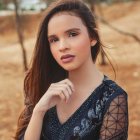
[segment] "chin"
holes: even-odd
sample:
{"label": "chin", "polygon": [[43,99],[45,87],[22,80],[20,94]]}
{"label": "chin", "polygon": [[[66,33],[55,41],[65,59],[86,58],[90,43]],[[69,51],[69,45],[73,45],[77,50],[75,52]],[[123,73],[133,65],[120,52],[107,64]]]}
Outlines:
{"label": "chin", "polygon": [[62,65],[64,66],[62,66],[65,70],[70,71],[71,71],[75,70],[79,67],[75,65],[76,66],[68,64],[67,66]]}
{"label": "chin", "polygon": [[75,62],[71,62],[69,63],[59,63],[60,66],[64,69],[68,71],[72,71],[77,69],[77,68],[81,65]]}
{"label": "chin", "polygon": [[62,67],[66,70],[69,71],[75,70],[75,68],[71,67]]}

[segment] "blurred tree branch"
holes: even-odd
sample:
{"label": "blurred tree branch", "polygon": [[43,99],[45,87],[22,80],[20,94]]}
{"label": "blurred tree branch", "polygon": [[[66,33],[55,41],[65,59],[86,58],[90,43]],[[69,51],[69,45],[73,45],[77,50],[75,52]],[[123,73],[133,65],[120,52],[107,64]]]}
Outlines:
{"label": "blurred tree branch", "polygon": [[[103,17],[104,16],[103,13],[101,5],[100,7],[101,1],[102,0],[96,0],[97,6],[101,16]],[[105,61],[105,57],[103,52],[101,50],[101,65],[106,65]],[[94,14],[95,16],[95,11]]]}
{"label": "blurred tree branch", "polygon": [[18,12],[18,5],[17,0],[13,0],[15,7],[15,8],[16,22],[18,35],[20,44],[21,44],[22,51],[23,55],[23,60],[25,72],[28,68],[27,67],[26,53],[25,48],[24,50],[23,37],[21,25],[20,18]]}
{"label": "blurred tree branch", "polygon": [[[103,18],[103,14],[102,10],[100,6],[101,1],[99,0],[81,0],[84,2],[88,3],[90,5],[90,9],[93,14],[95,18],[96,19],[100,20],[100,21],[108,26],[112,29],[122,34],[127,35],[133,37],[136,41],[140,42],[140,39],[135,35],[131,33],[124,31],[121,30],[111,25]],[[101,14],[101,16],[97,16],[95,13],[95,7],[94,9],[95,4],[97,4],[99,11]],[[104,55],[101,51],[101,58],[102,60],[101,65],[105,65],[106,63],[105,62]],[[117,0],[112,1],[115,2],[121,2],[123,1]]]}
{"label": "blurred tree branch", "polygon": [[[136,41],[140,42],[140,39],[135,35],[131,33],[124,31],[121,30],[109,24],[102,16],[97,16],[95,13],[94,6],[96,3],[99,7],[99,3],[102,1],[98,0],[84,0],[82,1],[90,4],[91,11],[96,19],[100,20],[101,22],[107,25],[111,28],[120,33],[126,35],[133,37]],[[112,1],[115,3],[116,2],[123,2],[125,1],[116,0]],[[100,11],[101,15],[103,15],[102,10],[101,12],[101,8]]]}
{"label": "blurred tree branch", "polygon": [[95,14],[94,13],[95,18],[100,20],[100,21],[108,26],[118,32],[122,34],[127,35],[133,37],[136,41],[140,42],[140,39],[135,35],[131,33],[124,31],[121,30],[109,24],[103,17],[99,16],[98,16]]}

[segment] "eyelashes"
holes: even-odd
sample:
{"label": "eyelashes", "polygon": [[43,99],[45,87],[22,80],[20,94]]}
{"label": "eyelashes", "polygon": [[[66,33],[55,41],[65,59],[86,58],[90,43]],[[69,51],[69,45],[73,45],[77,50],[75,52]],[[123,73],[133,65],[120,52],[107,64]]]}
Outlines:
{"label": "eyelashes", "polygon": [[[74,32],[72,32],[68,35],[76,34],[73,36],[77,36],[78,34]],[[57,39],[55,38],[54,38],[50,40],[50,43],[53,43],[53,40]]]}

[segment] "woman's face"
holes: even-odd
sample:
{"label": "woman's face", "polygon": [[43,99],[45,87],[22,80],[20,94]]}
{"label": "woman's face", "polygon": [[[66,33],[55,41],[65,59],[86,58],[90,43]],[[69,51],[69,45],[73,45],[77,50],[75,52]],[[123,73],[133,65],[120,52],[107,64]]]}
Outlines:
{"label": "woman's face", "polygon": [[[65,70],[70,71],[76,69],[81,66],[85,63],[90,59],[91,59],[91,46],[93,46],[95,45],[97,41],[95,39],[91,41],[90,40],[86,27],[83,24],[80,18],[75,16],[72,16],[68,14],[63,12],[54,15],[50,20],[48,24],[48,40],[50,45],[50,49],[52,54],[54,58],[60,66],[64,68]],[[64,62],[61,60],[61,56],[66,54],[70,54],[75,56],[72,60],[68,62]]]}

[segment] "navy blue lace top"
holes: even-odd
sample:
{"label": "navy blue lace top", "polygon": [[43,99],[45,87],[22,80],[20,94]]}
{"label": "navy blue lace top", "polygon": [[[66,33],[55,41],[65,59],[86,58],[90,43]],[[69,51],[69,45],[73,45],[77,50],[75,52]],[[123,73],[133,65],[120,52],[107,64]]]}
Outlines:
{"label": "navy blue lace top", "polygon": [[[57,115],[56,106],[53,107],[48,110],[47,111],[44,116],[43,121],[42,129],[40,137],[40,140],[94,140],[127,140],[128,138],[128,128],[129,124],[127,94],[117,83],[110,79],[105,75],[104,74],[104,78],[102,82],[91,94],[82,104],[68,119],[65,123],[61,124],[60,123]],[[24,140],[24,136],[26,129],[21,136],[19,140]]]}

